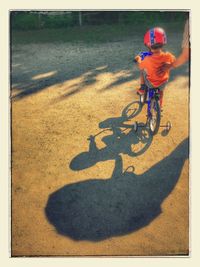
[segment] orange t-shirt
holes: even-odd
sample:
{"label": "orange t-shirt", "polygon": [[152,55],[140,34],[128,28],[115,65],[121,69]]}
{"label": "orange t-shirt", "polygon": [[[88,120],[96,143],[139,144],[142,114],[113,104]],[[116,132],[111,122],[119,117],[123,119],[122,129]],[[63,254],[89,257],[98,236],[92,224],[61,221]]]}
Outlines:
{"label": "orange t-shirt", "polygon": [[173,63],[175,60],[175,56],[172,54],[168,52],[162,52],[159,54],[153,54],[144,58],[144,60],[139,63],[139,68],[147,73],[147,78],[151,83],[153,86],[157,87],[168,81],[169,77],[169,71],[166,71],[160,75],[157,74],[157,70],[165,63]]}

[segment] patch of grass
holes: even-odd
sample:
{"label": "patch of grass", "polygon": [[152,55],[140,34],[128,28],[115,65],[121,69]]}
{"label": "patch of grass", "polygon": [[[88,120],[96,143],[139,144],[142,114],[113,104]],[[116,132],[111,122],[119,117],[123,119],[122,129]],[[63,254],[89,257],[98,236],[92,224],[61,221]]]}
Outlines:
{"label": "patch of grass", "polygon": [[[70,28],[52,29],[46,29],[26,31],[12,30],[11,33],[11,40],[12,44],[18,44],[41,43],[68,42],[73,43],[81,42],[88,43],[110,42],[117,41],[121,41],[131,39],[137,35],[139,39],[142,38],[146,30],[157,25],[151,24],[153,25],[130,25],[116,24],[114,25],[107,25],[75,27]],[[168,31],[173,31],[179,29],[181,33],[183,30],[183,23],[160,23],[159,26],[164,27]]]}
{"label": "patch of grass", "polygon": [[115,41],[128,38],[129,36],[133,34],[131,28],[126,26],[120,26],[120,27],[109,25],[105,25],[103,26],[88,26],[57,29],[46,29],[26,31],[19,31],[13,30],[11,34],[12,40],[14,44],[17,43],[23,44],[26,43],[39,43],[60,42],[82,42],[91,43],[111,41]]}

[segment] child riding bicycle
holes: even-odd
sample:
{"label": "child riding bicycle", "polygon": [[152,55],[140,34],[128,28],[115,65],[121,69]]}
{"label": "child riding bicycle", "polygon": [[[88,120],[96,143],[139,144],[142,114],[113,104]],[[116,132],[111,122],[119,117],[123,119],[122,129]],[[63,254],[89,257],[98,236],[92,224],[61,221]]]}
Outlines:
{"label": "child riding bicycle", "polygon": [[169,52],[165,52],[162,50],[163,46],[167,43],[166,33],[162,28],[156,27],[147,31],[144,37],[144,45],[148,48],[149,52],[143,52],[136,56],[135,60],[138,64],[141,71],[140,80],[141,85],[137,92],[140,95],[144,94],[147,87],[152,88],[160,88],[160,105],[162,108],[163,98],[163,91],[167,82],[169,78],[169,69],[161,73],[163,74],[158,74],[158,69],[165,63],[173,63],[175,60],[175,56]]}

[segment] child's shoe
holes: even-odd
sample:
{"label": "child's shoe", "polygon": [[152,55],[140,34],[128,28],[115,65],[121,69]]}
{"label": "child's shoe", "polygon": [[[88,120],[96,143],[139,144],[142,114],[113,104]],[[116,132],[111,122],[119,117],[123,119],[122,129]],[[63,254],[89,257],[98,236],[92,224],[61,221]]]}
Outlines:
{"label": "child's shoe", "polygon": [[145,84],[141,84],[141,86],[137,91],[138,96],[139,95],[143,95],[145,93],[146,85]]}

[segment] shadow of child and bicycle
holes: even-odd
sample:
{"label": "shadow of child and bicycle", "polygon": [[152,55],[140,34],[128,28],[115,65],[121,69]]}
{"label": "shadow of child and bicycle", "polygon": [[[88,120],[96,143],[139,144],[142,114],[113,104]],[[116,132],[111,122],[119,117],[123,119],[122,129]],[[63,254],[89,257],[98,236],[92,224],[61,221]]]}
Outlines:
{"label": "shadow of child and bicycle", "polygon": [[[69,167],[73,170],[81,170],[92,166],[101,161],[114,160],[120,153],[128,155],[132,157],[138,156],[142,154],[147,150],[150,145],[152,141],[152,137],[149,132],[144,123],[140,123],[140,127],[138,129],[136,133],[134,129],[133,125],[128,123],[134,117],[139,114],[142,108],[139,102],[135,101],[126,107],[123,111],[121,117],[109,118],[104,121],[99,123],[99,128],[102,129],[100,132],[95,135],[92,135],[88,138],[89,142],[89,150],[81,153],[72,159]],[[108,131],[108,135],[104,136],[101,140],[105,146],[100,149],[98,148],[95,139],[100,135]]]}
{"label": "shadow of child and bicycle", "polygon": [[[133,157],[140,155],[148,149],[153,140],[146,127],[140,127],[138,132],[134,132],[130,124],[125,123],[130,119],[136,116],[141,111],[141,107],[136,101],[125,108],[121,117],[108,119],[100,123],[99,126],[103,130],[95,136],[90,136],[89,141],[89,151],[81,153],[71,160],[70,167],[73,170],[81,170],[92,166],[98,162],[112,159],[115,160],[115,166],[111,177],[107,179],[87,178],[87,180],[65,186],[50,195],[45,210],[46,215],[49,221],[56,229],[58,233],[76,240],[100,241],[115,236],[124,235],[135,231],[147,225],[153,220],[162,212],[161,207],[162,202],[172,191],[178,180],[184,163],[188,156],[188,138],[178,145],[171,154],[153,166],[142,174],[138,175],[134,174],[134,166],[129,166],[124,172],[121,154],[127,154]],[[95,137],[107,129],[113,132],[111,135],[105,136],[102,140],[106,145],[103,149],[98,149],[95,141]],[[130,147],[141,144],[136,152]]]}

